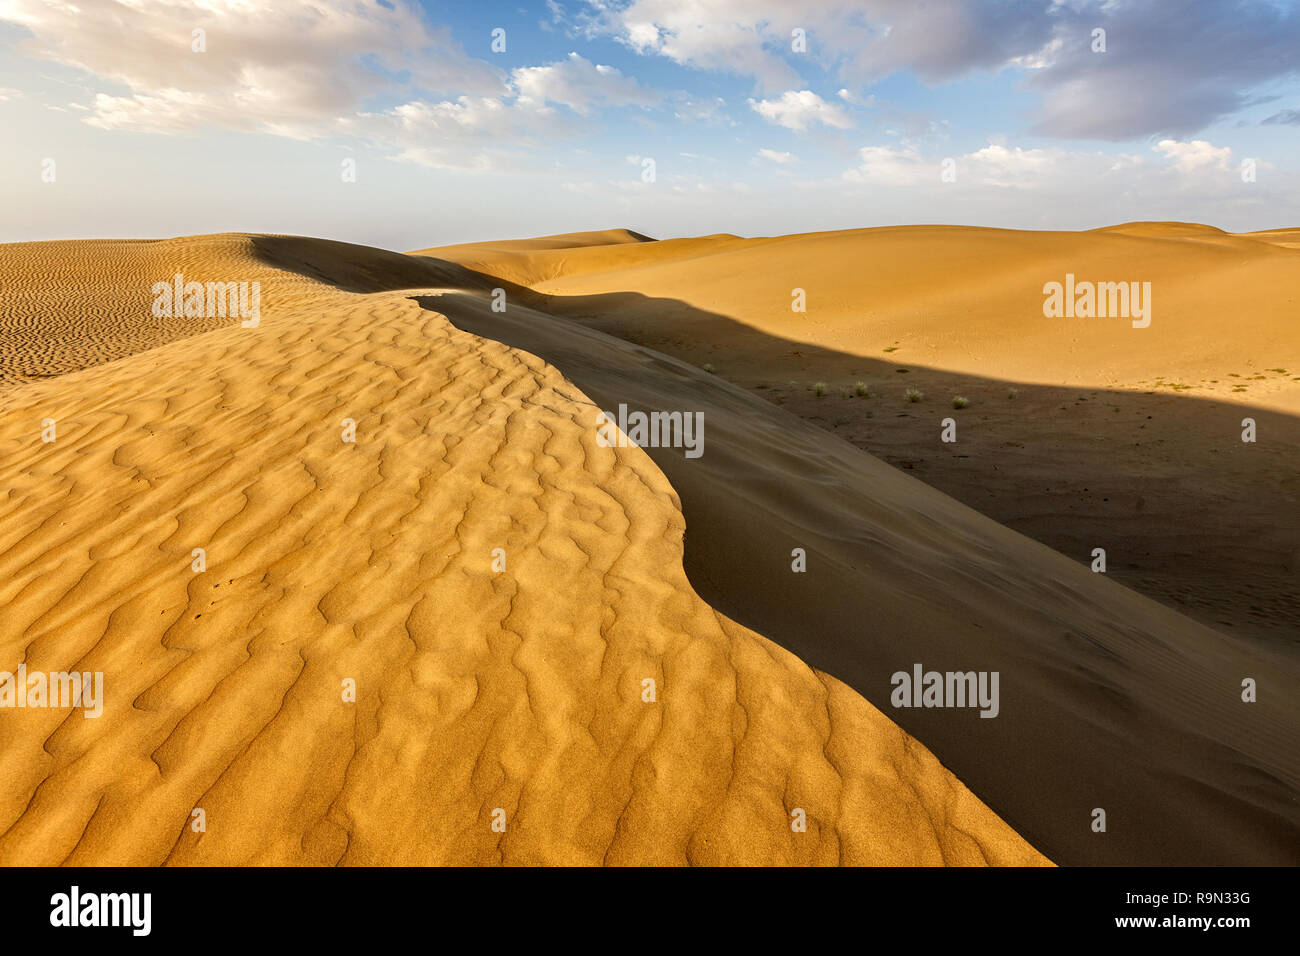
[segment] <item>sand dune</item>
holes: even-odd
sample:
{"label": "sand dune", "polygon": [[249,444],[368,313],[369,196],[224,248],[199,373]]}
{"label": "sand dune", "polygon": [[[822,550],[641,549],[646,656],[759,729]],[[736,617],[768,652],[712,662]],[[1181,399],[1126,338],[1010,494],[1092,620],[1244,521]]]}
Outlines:
{"label": "sand dune", "polygon": [[[0,710],[0,864],[781,863],[1045,864],[1046,860],[958,781],[928,750],[856,692],[703,602],[682,571],[684,521],[676,491],[644,451],[596,444],[591,400],[549,364],[505,344],[456,330],[436,304],[484,309],[488,294],[458,267],[343,244],[278,237],[216,236],[159,243],[64,243],[0,247],[0,318],[8,384],[0,388],[0,669],[103,671],[106,700],[101,718],[63,709]],[[151,316],[148,286],[177,272],[214,281],[259,280],[265,305],[256,329],[232,319],[159,322]],[[206,548],[206,570],[192,571],[193,548]],[[343,419],[356,421],[356,443],[342,441]],[[57,440],[41,442],[43,420],[55,420]],[[493,572],[494,548],[504,548],[506,571]],[[796,810],[806,812],[807,832],[791,830]],[[356,703],[343,700],[344,680],[356,681]],[[203,810],[206,830],[193,830],[193,810]]]}
{"label": "sand dune", "polygon": [[[1300,361],[1293,305],[1300,275],[1290,249],[1191,225],[1136,224],[1105,233],[1035,233],[926,227],[748,240],[726,237],[521,255],[478,248],[463,263],[508,283],[519,300],[537,307],[493,316],[472,297],[447,313],[461,326],[532,351],[553,363],[603,406],[703,409],[709,425],[709,453],[693,462],[672,451],[650,451],[682,496],[688,525],[686,570],[705,599],[888,707],[886,675],[915,661],[956,661],[960,667],[999,667],[1019,702],[995,721],[957,722],[949,711],[889,710],[1009,822],[1057,861],[1072,863],[1294,863],[1300,859],[1300,759],[1291,743],[1297,723],[1300,523],[1294,462],[1300,459],[1291,378]],[[1125,279],[1159,278],[1155,321],[1147,330],[1059,323],[1041,316],[1041,284],[1066,270]],[[799,431],[752,400],[761,395],[868,448],[1016,526],[1070,546],[1068,558],[1032,544],[820,432]],[[1187,382],[1199,362],[1208,378],[1278,364],[1244,394],[1223,388],[1124,390],[1130,380]],[[787,555],[797,545],[819,564],[816,577],[791,575]],[[1241,416],[1256,416],[1269,439],[1252,447],[1239,441]],[[1239,699],[1245,676],[1269,684],[1269,707]],[[939,443],[940,418],[959,415],[963,438],[956,448]],[[1100,837],[1081,823],[1098,806],[1110,813],[1112,837]],[[1202,625],[1114,584],[1118,578],[1200,618]],[[1105,577],[1086,570],[1092,546],[1108,548],[1113,563]],[[921,407],[902,401],[903,381],[940,393]],[[789,288],[797,283],[808,292],[808,315],[791,314]],[[868,380],[872,398],[842,398],[856,380]],[[975,404],[959,413],[945,399],[970,394]],[[829,400],[810,390],[816,380],[831,382]],[[689,360],[676,363],[646,346]],[[719,374],[699,376],[706,360]]]}
{"label": "sand dune", "polygon": [[[858,445],[997,520],[1085,563],[1104,546],[1113,578],[1220,630],[1300,648],[1300,486],[1300,312],[1300,254],[1292,245],[1297,229],[1238,235],[1194,223],[1130,223],[1088,232],[1035,232],[943,226],[898,227],[758,239],[725,236],[601,247],[585,236],[568,248],[517,249],[510,244],[426,250],[508,284],[519,300],[703,367]],[[1042,286],[1072,273],[1082,280],[1151,282],[1153,306],[1151,326],[1135,330],[1127,319],[1045,319]],[[967,399],[957,446],[939,442],[939,426],[957,395]],[[1259,442],[1241,443],[1242,419],[1257,422]],[[806,294],[807,313],[791,312],[794,287]],[[925,397],[915,405],[903,400],[909,387]],[[827,397],[814,394],[816,382],[827,383]],[[855,396],[859,382],[872,394]]]}
{"label": "sand dune", "polygon": [[[174,240],[85,240],[19,243],[0,245],[0,384],[46,378],[125,357],[168,342],[229,325],[232,318],[213,316],[153,316],[151,287],[158,281],[171,282],[177,272],[190,281],[255,281],[279,274],[253,257],[253,237],[200,236]],[[325,291],[296,277],[281,277],[293,286],[283,291],[304,304],[303,297]]]}
{"label": "sand dune", "polygon": [[[693,585],[713,606],[851,685],[919,738],[1019,832],[1059,863],[1280,863],[1300,860],[1300,759],[1292,746],[1300,672],[1293,655],[1211,630],[991,521],[878,460],[725,382],[656,352],[523,307],[494,315],[479,295],[446,294],[436,300],[457,325],[536,353],[558,367],[603,408],[699,409],[707,422],[707,453],[693,461],[674,448],[649,451],[682,497],[687,526],[686,566]],[[998,670],[1002,681],[1002,711],[993,721],[955,710],[890,709],[890,675],[918,663],[940,670]],[[1255,705],[1241,703],[1241,679],[1250,676],[1269,689]],[[796,546],[808,552],[809,572],[791,574],[790,555]],[[1089,830],[1090,814],[1099,807],[1109,814],[1106,835]]]}
{"label": "sand dune", "polygon": [[[1182,224],[1132,224],[1087,234],[921,227],[759,239],[718,236],[656,242],[624,230],[456,246],[409,256],[299,237],[233,236],[171,241],[196,273],[209,255],[216,280],[262,278],[265,306],[259,328],[153,323],[146,298],[96,312],[98,348],[71,347],[70,320],[28,321],[35,359],[18,356],[0,398],[5,497],[0,528],[0,667],[104,670],[109,704],[95,721],[55,710],[0,711],[0,863],[1046,863],[1182,863],[1300,862],[1300,758],[1293,745],[1300,680],[1286,563],[1295,554],[1293,373],[1261,372],[1244,394],[1208,381],[1296,354],[1287,303],[1300,283],[1286,229],[1249,238]],[[1067,271],[1153,282],[1158,292],[1150,328],[1068,325],[1043,318],[1041,285]],[[704,413],[706,453],[600,446],[594,416],[618,405]],[[924,668],[1000,672],[1001,712],[891,707],[891,674]],[[1176,587],[1225,570],[1225,556],[1259,574],[1257,627],[1214,626],[1210,614],[1250,623],[1239,587],[1178,610]],[[1115,510],[1068,482],[1111,461],[1102,479],[1150,478]],[[1085,544],[1105,533],[1115,566],[1106,576],[1018,531]],[[974,390],[971,408],[901,401],[902,382]],[[0,247],[50,273],[94,270],[52,261],[97,254],[67,243],[54,250]],[[1254,413],[1269,436],[1243,458],[1235,422]],[[960,415],[960,453],[937,442],[942,415]],[[1123,584],[1134,561],[1161,603]],[[978,512],[942,491],[960,477]],[[1200,441],[1225,464],[1193,468]],[[806,290],[808,313],[790,313],[792,286]],[[839,397],[860,376],[876,398]],[[40,443],[42,419],[58,420],[58,441]],[[1241,702],[1242,678],[1258,680],[1258,702]],[[191,572],[192,548],[208,549],[208,570]],[[95,303],[93,282],[60,300]],[[195,806],[207,812],[207,833],[187,827]],[[807,551],[808,572],[792,573],[792,549]],[[340,700],[343,679],[357,680],[357,703]],[[357,442],[340,440],[343,418],[356,421]],[[794,809],[807,811],[807,833],[791,831]],[[0,328],[11,310],[0,282]]]}
{"label": "sand dune", "polygon": [[[724,236],[605,246],[588,243],[552,250],[433,249],[425,252],[558,298],[632,292],[644,297],[673,300],[690,309],[640,317],[664,339],[688,330],[693,310],[725,315],[748,329],[863,356],[879,357],[893,347],[892,359],[959,372],[1039,384],[1124,388],[1160,378],[1191,386],[1193,393],[1232,398],[1231,388],[1245,386],[1252,405],[1300,411],[1300,367],[1234,383],[1223,380],[1228,371],[1244,376],[1265,373],[1274,356],[1295,354],[1300,334],[1293,319],[1300,304],[1300,259],[1286,246],[1192,224],[1143,223],[1090,232],[1039,232],[947,226],[909,226],[753,239]],[[1128,322],[1097,319],[1044,321],[1042,286],[1069,272],[1081,280],[1148,281],[1154,286],[1153,324],[1136,335]],[[791,313],[794,288],[806,291],[807,313]],[[635,318],[625,314],[610,318],[623,331]],[[706,345],[724,351],[737,343],[715,338]],[[768,357],[744,355],[737,368]]]}

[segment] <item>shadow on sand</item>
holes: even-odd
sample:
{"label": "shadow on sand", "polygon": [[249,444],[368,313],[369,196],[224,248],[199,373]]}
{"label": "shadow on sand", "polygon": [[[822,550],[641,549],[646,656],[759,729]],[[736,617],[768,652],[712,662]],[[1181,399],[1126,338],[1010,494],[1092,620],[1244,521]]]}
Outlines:
{"label": "shadow on sand", "polygon": [[[685,568],[694,589],[715,608],[845,682],[924,743],[984,801],[1053,860],[1070,864],[1276,864],[1300,862],[1300,759],[1287,741],[1300,679],[1295,663],[1297,523],[1294,468],[1300,423],[1286,415],[1184,396],[1024,385],[855,356],[771,336],[684,303],[626,293],[557,299],[470,272],[459,289],[507,289],[509,312],[492,313],[480,291],[415,297],[422,307],[445,314],[461,329],[533,353],[557,368],[601,408],[706,410],[706,454],[689,462],[677,449],[646,449],[679,493],[686,521]],[[1032,566],[999,580],[968,581],[960,560],[944,556],[944,538],[975,552],[1006,546],[1003,532],[982,524],[978,535],[939,526],[928,530],[931,577],[910,573],[834,476],[850,467],[891,480],[837,441],[809,437],[811,426],[755,400],[763,395],[1003,522],[1068,554],[1076,568],[1060,570],[1060,557],[1026,545]],[[1003,711],[995,721],[940,709],[893,709],[890,673],[944,662],[1002,671]],[[746,458],[758,444],[783,434],[798,438],[782,460],[779,482]],[[966,394],[970,408],[908,406],[899,396],[904,378],[939,394]],[[880,398],[815,397],[806,384],[866,381]],[[1256,675],[1273,699],[1266,707],[1239,702],[1241,675]],[[1216,634],[1111,584],[1118,579],[1219,630]],[[1111,557],[1106,581],[1082,572],[1099,541]],[[939,420],[954,415],[963,433],[957,447],[939,442]],[[1267,440],[1243,447],[1239,422],[1248,413]],[[795,546],[808,549],[809,574],[791,574],[790,555]],[[627,311],[666,318],[662,328],[617,320]],[[685,362],[712,361],[722,374],[712,377],[659,353],[675,353]],[[1106,834],[1091,831],[1092,812],[1100,806],[1110,815]],[[642,348],[610,348],[602,325]],[[933,593],[949,564],[952,594]],[[807,502],[806,514],[791,520],[787,501]],[[892,562],[894,578],[873,575],[873,564]]]}

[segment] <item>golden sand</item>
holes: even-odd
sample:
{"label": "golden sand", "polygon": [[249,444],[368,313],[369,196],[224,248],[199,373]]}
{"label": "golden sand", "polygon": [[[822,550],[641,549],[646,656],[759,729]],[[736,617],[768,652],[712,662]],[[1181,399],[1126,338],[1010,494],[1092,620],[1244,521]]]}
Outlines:
{"label": "golden sand", "polygon": [[[400,289],[446,290],[454,268],[338,243],[229,235],[151,243],[40,243],[0,247],[0,311],[7,385],[1,390],[0,669],[103,671],[107,704],[102,718],[52,708],[0,711],[0,864],[796,863],[1039,864],[1047,861],[965,788],[929,751],[848,687],[707,606],[682,571],[684,521],[676,492],[642,449],[598,446],[588,398],[541,359],[458,329]],[[257,329],[230,320],[154,320],[148,287],[175,274],[260,282],[263,308]],[[206,571],[191,570],[193,548],[206,549]],[[44,420],[56,421],[57,440],[41,442]],[[344,418],[356,422],[356,442],[343,441]],[[506,571],[493,571],[495,548],[505,549]]]}

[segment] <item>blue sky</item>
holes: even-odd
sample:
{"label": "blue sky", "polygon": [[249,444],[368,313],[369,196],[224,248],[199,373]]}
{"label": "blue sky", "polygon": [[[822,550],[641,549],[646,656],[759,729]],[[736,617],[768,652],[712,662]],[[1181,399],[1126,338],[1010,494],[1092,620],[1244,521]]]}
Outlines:
{"label": "blue sky", "polygon": [[[79,11],[58,0],[0,0],[0,239],[147,237],[223,231],[297,232],[405,250],[450,242],[624,226],[659,237],[726,232],[757,235],[916,222],[949,222],[1025,228],[1090,228],[1133,219],[1194,219],[1238,231],[1300,223],[1300,13],[1291,2],[1188,3],[1181,0],[1004,0],[997,2],[874,0],[565,0],[549,3],[440,3],[429,0],[84,0]],[[491,49],[495,29],[505,30],[505,52]],[[342,176],[344,160],[355,162],[355,182]]]}

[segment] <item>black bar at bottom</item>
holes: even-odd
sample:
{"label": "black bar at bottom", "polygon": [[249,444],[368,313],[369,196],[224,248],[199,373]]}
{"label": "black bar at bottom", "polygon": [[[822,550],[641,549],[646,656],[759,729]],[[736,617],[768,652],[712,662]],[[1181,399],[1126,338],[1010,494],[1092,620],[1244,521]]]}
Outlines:
{"label": "black bar at bottom", "polygon": [[692,870],[499,870],[382,868],[98,869],[0,869],[0,936],[8,943],[35,937],[132,945],[153,942],[275,942],[371,945],[391,934],[422,934],[432,946],[453,945],[462,931],[485,933],[494,950],[515,936],[531,948],[586,936],[592,944],[620,939],[633,948],[678,941],[722,934],[733,944],[744,937],[790,932],[829,943],[827,932],[883,942],[899,931],[924,942],[1063,939],[1210,940],[1228,945],[1262,931],[1277,936],[1291,923],[1296,885],[1295,869],[996,869]]}

